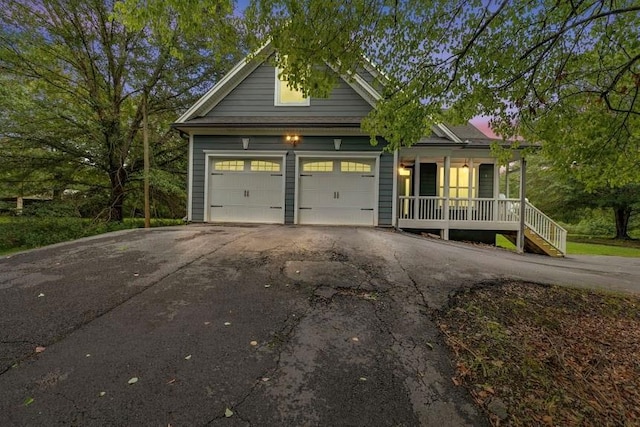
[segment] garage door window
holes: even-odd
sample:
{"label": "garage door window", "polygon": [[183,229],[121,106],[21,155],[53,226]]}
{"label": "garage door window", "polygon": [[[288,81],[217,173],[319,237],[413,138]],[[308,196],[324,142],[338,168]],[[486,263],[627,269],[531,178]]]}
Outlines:
{"label": "garage door window", "polygon": [[244,160],[220,160],[214,162],[214,170],[219,171],[244,171]]}
{"label": "garage door window", "polygon": [[372,168],[370,164],[366,163],[350,161],[341,161],[341,165],[340,168],[341,172],[371,172]]}
{"label": "garage door window", "polygon": [[312,161],[314,162],[303,163],[303,172],[333,172],[333,161]]}
{"label": "garage door window", "polygon": [[280,172],[280,164],[277,162],[268,161],[260,160],[252,160],[250,166],[251,171]]}

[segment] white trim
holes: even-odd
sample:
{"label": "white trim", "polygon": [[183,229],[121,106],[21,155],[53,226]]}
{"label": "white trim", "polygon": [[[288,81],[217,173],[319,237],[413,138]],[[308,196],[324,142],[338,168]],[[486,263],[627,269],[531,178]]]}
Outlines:
{"label": "white trim", "polygon": [[398,198],[398,175],[399,153],[399,149],[395,149],[393,157],[393,171],[392,194],[392,226],[397,228],[397,224],[398,214],[397,210]]}
{"label": "white trim", "polygon": [[297,157],[306,157],[329,158],[343,158],[347,157],[352,158],[373,158],[382,156],[382,151],[365,151],[367,152],[359,151],[342,151],[338,152],[332,151],[309,151],[295,150],[294,153]]}
{"label": "white trim", "polygon": [[379,182],[380,178],[380,158],[383,151],[351,152],[304,151],[294,150],[295,160],[294,200],[294,224],[299,224],[298,218],[299,194],[300,163],[301,159],[310,157],[314,158],[339,159],[375,159],[374,171],[375,170],[373,218],[373,227],[378,226],[379,222],[379,198],[380,186]]}
{"label": "white trim", "polygon": [[463,143],[463,141],[444,124],[443,123],[436,124],[436,126],[444,132],[449,138],[451,140],[457,143]]}
{"label": "white trim", "polygon": [[274,95],[274,107],[306,107],[310,106],[310,97],[303,98],[303,101],[297,102],[281,102],[281,83],[288,83],[280,79],[279,74],[283,70],[277,67],[274,67],[275,72]]}
{"label": "white trim", "polygon": [[181,130],[192,135],[207,135],[246,136],[249,132],[252,136],[272,136],[276,135],[281,136],[285,134],[294,132],[308,136],[333,136],[337,135],[344,136],[365,136],[369,134],[363,132],[360,126],[354,127],[331,127],[327,128],[315,127],[309,128],[293,124],[286,127],[282,124],[280,127],[258,128],[253,128],[246,124],[241,127],[222,127],[218,128],[214,127],[209,128],[205,127],[193,128],[182,128]]}
{"label": "white trim", "polygon": [[213,158],[263,158],[268,157],[281,158],[282,162],[282,216],[281,223],[285,224],[286,198],[286,159],[287,151],[264,151],[210,150],[202,150],[205,154],[205,171],[204,194],[204,205],[203,222],[211,222],[210,214],[209,199],[210,163]]}
{"label": "white trim", "polygon": [[[192,213],[193,191],[193,135],[189,135],[188,156],[188,186],[187,215],[187,219],[190,223],[192,220]],[[204,220],[204,214],[203,217]]]}

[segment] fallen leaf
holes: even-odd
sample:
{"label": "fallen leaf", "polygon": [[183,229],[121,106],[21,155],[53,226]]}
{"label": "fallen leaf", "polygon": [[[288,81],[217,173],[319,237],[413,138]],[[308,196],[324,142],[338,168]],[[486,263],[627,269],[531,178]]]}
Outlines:
{"label": "fallen leaf", "polygon": [[266,288],[268,288],[272,285],[267,285],[269,284],[263,286]]}
{"label": "fallen leaf", "polygon": [[359,380],[362,381],[367,381],[367,378],[365,377],[360,377]]}
{"label": "fallen leaf", "polygon": [[38,296],[38,298],[44,297],[46,295],[44,293],[40,293]]}
{"label": "fallen leaf", "polygon": [[192,356],[191,355],[187,355],[185,358],[185,360],[190,360]]}
{"label": "fallen leaf", "polygon": [[32,404],[34,402],[34,398],[30,397],[29,397],[27,398],[26,398],[24,402],[24,406],[28,406]]}
{"label": "fallen leaf", "polygon": [[226,407],[224,415],[228,418],[234,415],[233,411],[231,409],[227,408]]}
{"label": "fallen leaf", "polygon": [[99,397],[102,397],[106,395],[106,392],[105,391],[101,391],[99,394]]}
{"label": "fallen leaf", "polygon": [[258,342],[256,341],[251,341],[250,344],[252,346],[257,346],[258,344]]}
{"label": "fallen leaf", "polygon": [[296,270],[296,274],[299,274],[301,272],[298,270]]}
{"label": "fallen leaf", "polygon": [[357,342],[360,340],[356,337],[354,337],[353,336],[352,341]]}
{"label": "fallen leaf", "polygon": [[174,378],[170,379],[168,382],[167,380],[167,384],[172,384],[176,382],[176,380],[177,379]]}
{"label": "fallen leaf", "polygon": [[138,277],[139,275],[139,273],[134,273],[134,277]]}
{"label": "fallen leaf", "polygon": [[206,325],[208,325],[212,322],[207,322],[209,321],[203,323]]}
{"label": "fallen leaf", "polygon": [[267,377],[263,377],[262,380],[264,382],[266,382],[270,380],[271,379]]}
{"label": "fallen leaf", "polygon": [[428,342],[426,344],[429,349],[432,350],[434,349],[434,347],[432,343]]}
{"label": "fallen leaf", "polygon": [[224,325],[226,326],[230,326],[231,324],[231,322],[225,322]]}
{"label": "fallen leaf", "polygon": [[87,353],[86,356],[87,358],[92,356],[90,355],[92,354]]}
{"label": "fallen leaf", "polygon": [[41,353],[45,351],[46,349],[47,348],[42,346],[38,346],[34,348],[36,353]]}
{"label": "fallen leaf", "polygon": [[553,418],[551,416],[547,415],[546,415],[542,417],[542,419],[546,424],[551,425],[553,424]]}
{"label": "fallen leaf", "polygon": [[136,377],[131,377],[133,378],[129,379],[128,384],[132,385],[133,384],[137,383],[138,382],[138,378]]}

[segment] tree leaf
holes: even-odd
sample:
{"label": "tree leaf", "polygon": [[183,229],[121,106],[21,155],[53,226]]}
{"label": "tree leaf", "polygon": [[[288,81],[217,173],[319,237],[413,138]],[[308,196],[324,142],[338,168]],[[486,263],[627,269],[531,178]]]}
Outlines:
{"label": "tree leaf", "polygon": [[227,408],[226,409],[224,414],[226,418],[228,418],[234,415],[234,413],[231,409]]}
{"label": "tree leaf", "polygon": [[132,385],[138,382],[138,377],[131,377],[133,378],[129,379],[128,384],[131,385]]}

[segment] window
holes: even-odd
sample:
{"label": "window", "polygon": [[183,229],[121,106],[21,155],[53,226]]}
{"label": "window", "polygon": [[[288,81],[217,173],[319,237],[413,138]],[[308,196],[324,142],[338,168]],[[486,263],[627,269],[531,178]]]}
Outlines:
{"label": "window", "polygon": [[333,172],[333,161],[313,161],[309,162],[303,164],[303,168],[302,168],[304,172]]}
{"label": "window", "polygon": [[341,169],[340,167],[341,172],[371,172],[371,165],[367,163],[348,161],[341,161]]}
{"label": "window", "polygon": [[[449,193],[449,198],[465,198],[474,197],[475,190],[474,185],[474,169],[467,167],[457,166],[452,166],[450,169],[449,180],[450,178]],[[444,197],[444,168],[439,168],[439,191],[440,197]],[[472,185],[470,194],[469,181],[469,174],[471,174],[471,181]]]}
{"label": "window", "polygon": [[244,160],[219,160],[214,162],[214,170],[219,171],[244,171]]}
{"label": "window", "polygon": [[310,98],[304,96],[301,90],[297,90],[289,86],[288,81],[280,76],[282,70],[275,68],[275,106],[310,106]]}
{"label": "window", "polygon": [[258,160],[252,160],[250,166],[250,170],[253,171],[278,172],[280,171],[280,163],[272,161]]}

